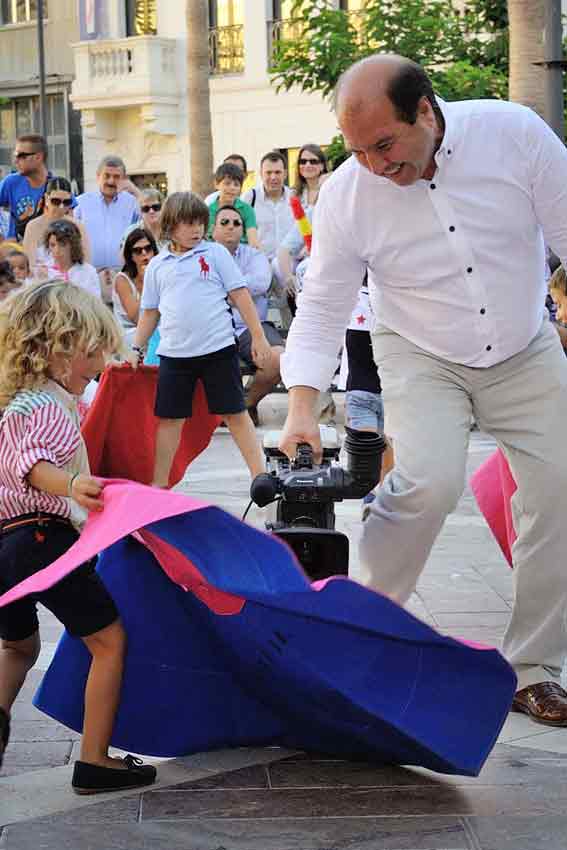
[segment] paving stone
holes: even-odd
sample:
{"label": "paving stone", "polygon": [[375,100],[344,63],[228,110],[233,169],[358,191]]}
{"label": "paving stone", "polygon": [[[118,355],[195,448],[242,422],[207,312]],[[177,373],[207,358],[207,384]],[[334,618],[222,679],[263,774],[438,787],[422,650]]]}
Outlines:
{"label": "paving stone", "polygon": [[72,747],[72,741],[44,741],[31,743],[25,742],[10,742],[5,754],[3,766],[0,772],[0,777],[11,776],[37,769],[63,765],[68,763]]}
{"label": "paving stone", "polygon": [[336,818],[316,819],[305,818],[256,821],[206,820],[187,823],[170,823],[110,826],[102,824],[97,826],[87,825],[81,827],[62,824],[57,826],[32,822],[17,828],[7,827],[0,840],[0,850],[77,850],[82,847],[92,850],[474,850],[463,824],[458,818],[379,818],[371,818],[361,821],[350,818]]}
{"label": "paving stone", "polygon": [[29,743],[55,741],[77,741],[81,738],[78,733],[55,721],[47,719],[46,715],[42,715],[43,719],[33,720],[22,720],[17,717],[17,721],[13,725],[13,729],[10,740],[10,747],[16,742],[25,742]]}
{"label": "paving stone", "polygon": [[231,771],[214,776],[184,783],[175,786],[176,790],[190,789],[197,790],[202,789],[245,788],[251,788],[264,789],[269,787],[268,771],[267,767],[260,765],[254,765],[238,770]]}
{"label": "paving stone", "polygon": [[475,841],[473,845],[477,850],[564,850],[567,846],[567,816],[538,817],[537,818],[519,817],[477,818],[467,818],[467,825],[470,829]]}

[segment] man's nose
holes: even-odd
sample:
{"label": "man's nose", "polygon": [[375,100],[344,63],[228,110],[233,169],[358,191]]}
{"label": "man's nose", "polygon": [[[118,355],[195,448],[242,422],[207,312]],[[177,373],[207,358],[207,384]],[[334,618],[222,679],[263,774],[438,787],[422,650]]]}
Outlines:
{"label": "man's nose", "polygon": [[370,171],[378,176],[382,176],[385,169],[390,165],[388,158],[384,154],[377,151],[368,151],[363,154],[366,166]]}

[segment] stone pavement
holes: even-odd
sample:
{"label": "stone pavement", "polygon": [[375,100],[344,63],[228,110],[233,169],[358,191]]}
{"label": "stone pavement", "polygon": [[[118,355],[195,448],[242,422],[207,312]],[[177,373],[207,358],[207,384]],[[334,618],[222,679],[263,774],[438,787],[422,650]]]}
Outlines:
{"label": "stone pavement", "polygon": [[[68,788],[73,759],[77,758],[78,736],[38,712],[29,701],[52,654],[61,629],[48,613],[42,614],[43,651],[37,669],[31,675],[14,709],[12,738],[0,777],[0,850],[79,850],[144,850],[151,847],[172,850],[541,850],[567,849],[567,731],[538,726],[522,715],[511,714],[479,779],[439,776],[424,770],[340,761],[273,748],[220,751],[160,762],[160,783],[146,791],[91,797],[75,797]],[[508,616],[513,592],[511,575],[467,489],[455,513],[449,517],[409,607],[420,618],[453,635],[499,645]],[[227,431],[220,429],[208,450],[191,466],[180,488],[241,516],[246,505],[247,473]],[[357,541],[360,530],[360,504],[353,502],[337,504],[337,526],[351,538],[351,576],[357,577]],[[273,395],[259,407],[266,427],[279,428],[284,420],[286,397]],[[477,432],[471,435],[468,475],[494,450],[492,442]],[[252,508],[248,520],[262,526],[265,512]],[[339,419],[342,396],[338,395]]]}

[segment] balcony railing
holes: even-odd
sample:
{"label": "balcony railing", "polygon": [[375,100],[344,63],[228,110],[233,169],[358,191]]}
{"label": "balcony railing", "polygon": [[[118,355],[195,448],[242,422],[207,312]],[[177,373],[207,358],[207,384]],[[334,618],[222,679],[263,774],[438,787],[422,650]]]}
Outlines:
{"label": "balcony railing", "polygon": [[158,99],[165,102],[177,97],[178,87],[176,68],[176,40],[152,36],[138,36],[129,38],[87,41],[74,44],[76,72],[73,88],[73,100],[80,104],[79,108],[86,109],[88,105],[113,108],[119,108],[126,104],[144,104]]}
{"label": "balcony railing", "polygon": [[209,59],[211,75],[217,75],[240,74],[244,72],[244,25],[233,25],[210,28],[209,33]]}

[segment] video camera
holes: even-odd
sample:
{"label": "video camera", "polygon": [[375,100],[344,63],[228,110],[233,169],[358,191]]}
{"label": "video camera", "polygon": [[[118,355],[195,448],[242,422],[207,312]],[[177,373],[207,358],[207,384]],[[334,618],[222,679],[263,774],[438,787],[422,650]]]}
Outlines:
{"label": "video camera", "polygon": [[290,546],[310,579],[317,580],[333,575],[348,575],[349,543],[346,535],[335,530],[335,518],[334,503],[347,499],[359,499],[368,494],[380,481],[382,455],[387,445],[384,436],[372,432],[356,431],[347,427],[343,445],[347,462],[346,469],[339,465],[340,445],[334,428],[320,426],[323,454],[322,464],[314,465],[311,445],[299,444],[295,459],[290,461],[278,448],[280,432],[269,432],[265,435],[263,448],[267,461],[267,472],[257,476],[252,483],[250,493],[252,501],[261,508],[276,501],[277,509],[275,522],[266,522],[266,529],[274,533]]}

